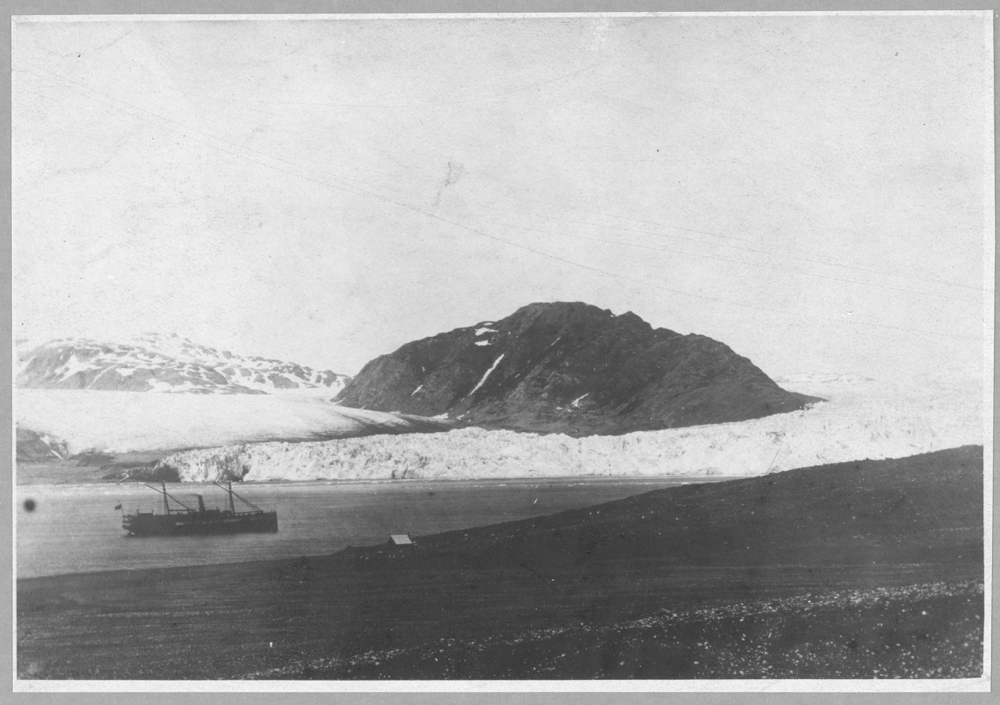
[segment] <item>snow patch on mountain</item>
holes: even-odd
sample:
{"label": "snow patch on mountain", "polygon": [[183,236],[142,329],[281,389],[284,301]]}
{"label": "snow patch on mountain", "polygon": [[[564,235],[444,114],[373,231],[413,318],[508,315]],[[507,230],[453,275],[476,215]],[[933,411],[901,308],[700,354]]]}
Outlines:
{"label": "snow patch on mountain", "polygon": [[405,478],[442,479],[573,476],[758,475],[781,470],[860,459],[891,459],[984,441],[982,405],[976,390],[939,386],[901,388],[860,379],[796,379],[808,388],[801,390],[830,400],[806,409],[748,421],[610,436],[572,437],[467,428],[443,434],[369,437],[306,443],[257,443],[177,453],[160,461],[176,470],[184,481],[202,481],[220,478],[235,467],[250,480],[382,479]]}
{"label": "snow patch on mountain", "polygon": [[504,354],[501,354],[493,363],[469,394],[468,396],[470,396],[476,392],[485,382],[492,372],[496,369],[497,365],[501,362],[504,357]]}

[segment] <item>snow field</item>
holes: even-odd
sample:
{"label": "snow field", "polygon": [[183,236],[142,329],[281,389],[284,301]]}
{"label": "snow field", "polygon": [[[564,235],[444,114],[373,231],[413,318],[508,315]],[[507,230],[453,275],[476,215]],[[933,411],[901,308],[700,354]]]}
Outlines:
{"label": "snow field", "polygon": [[80,390],[16,389],[15,394],[15,418],[19,426],[64,440],[71,455],[92,450],[115,453],[219,446],[249,441],[306,438],[319,434],[354,436],[372,432],[372,428],[407,427],[409,423],[393,414],[340,407],[312,393],[271,395],[168,394]]}

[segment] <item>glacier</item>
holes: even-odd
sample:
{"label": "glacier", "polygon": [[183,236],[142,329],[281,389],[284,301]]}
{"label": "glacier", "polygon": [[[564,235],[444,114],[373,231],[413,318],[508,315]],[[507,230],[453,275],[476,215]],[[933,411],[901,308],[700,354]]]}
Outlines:
{"label": "glacier", "polygon": [[441,479],[595,476],[664,476],[757,475],[801,467],[863,459],[896,458],[984,441],[983,392],[975,386],[932,382],[902,386],[862,378],[825,375],[806,375],[781,380],[782,386],[827,400],[803,410],[740,422],[611,436],[574,437],[465,428],[437,434],[381,435],[303,443],[273,442],[231,444],[224,447],[177,452],[162,459],[160,463],[175,470],[182,481],[201,482],[225,477],[227,472],[250,481]]}
{"label": "glacier", "polygon": [[[72,455],[87,452],[119,453],[213,447],[242,442],[341,436],[359,436],[372,433],[403,432],[413,429],[414,423],[410,418],[389,413],[341,407],[329,400],[330,391],[320,397],[315,390],[269,395],[162,394],[115,391],[33,389],[16,389],[14,397],[15,417],[17,426],[60,439]],[[421,426],[438,424],[444,429],[449,424],[420,418]]]}

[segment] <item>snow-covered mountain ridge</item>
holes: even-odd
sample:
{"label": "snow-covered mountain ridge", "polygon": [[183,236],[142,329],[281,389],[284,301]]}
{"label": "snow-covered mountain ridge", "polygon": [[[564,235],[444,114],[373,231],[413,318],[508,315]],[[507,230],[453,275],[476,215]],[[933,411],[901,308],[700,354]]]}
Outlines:
{"label": "snow-covered mountain ridge", "polygon": [[215,394],[260,394],[314,390],[332,397],[342,390],[349,378],[328,370],[321,371],[293,363],[257,357],[248,357],[194,343],[188,339],[173,335],[147,334],[126,342],[104,342],[85,339],[67,339],[55,340],[18,353],[17,387],[25,388],[58,389],[87,389],[109,391],[157,392]]}

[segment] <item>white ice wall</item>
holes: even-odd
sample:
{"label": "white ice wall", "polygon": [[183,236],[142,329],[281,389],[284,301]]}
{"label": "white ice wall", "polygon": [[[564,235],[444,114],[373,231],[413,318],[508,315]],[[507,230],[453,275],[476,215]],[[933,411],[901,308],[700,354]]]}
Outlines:
{"label": "white ice wall", "polygon": [[810,409],[744,422],[614,436],[597,436],[575,439],[564,436],[467,429],[432,435],[374,436],[313,443],[264,443],[178,453],[164,460],[180,470],[183,480],[211,480],[232,465],[249,468],[248,480],[302,480],[350,478],[485,478],[592,475],[685,475],[700,474],[755,475],[767,472],[856,459],[900,457],[983,441],[982,411],[974,390],[959,390],[931,385],[902,389],[865,380],[832,378],[787,380],[787,388],[830,399]]}

